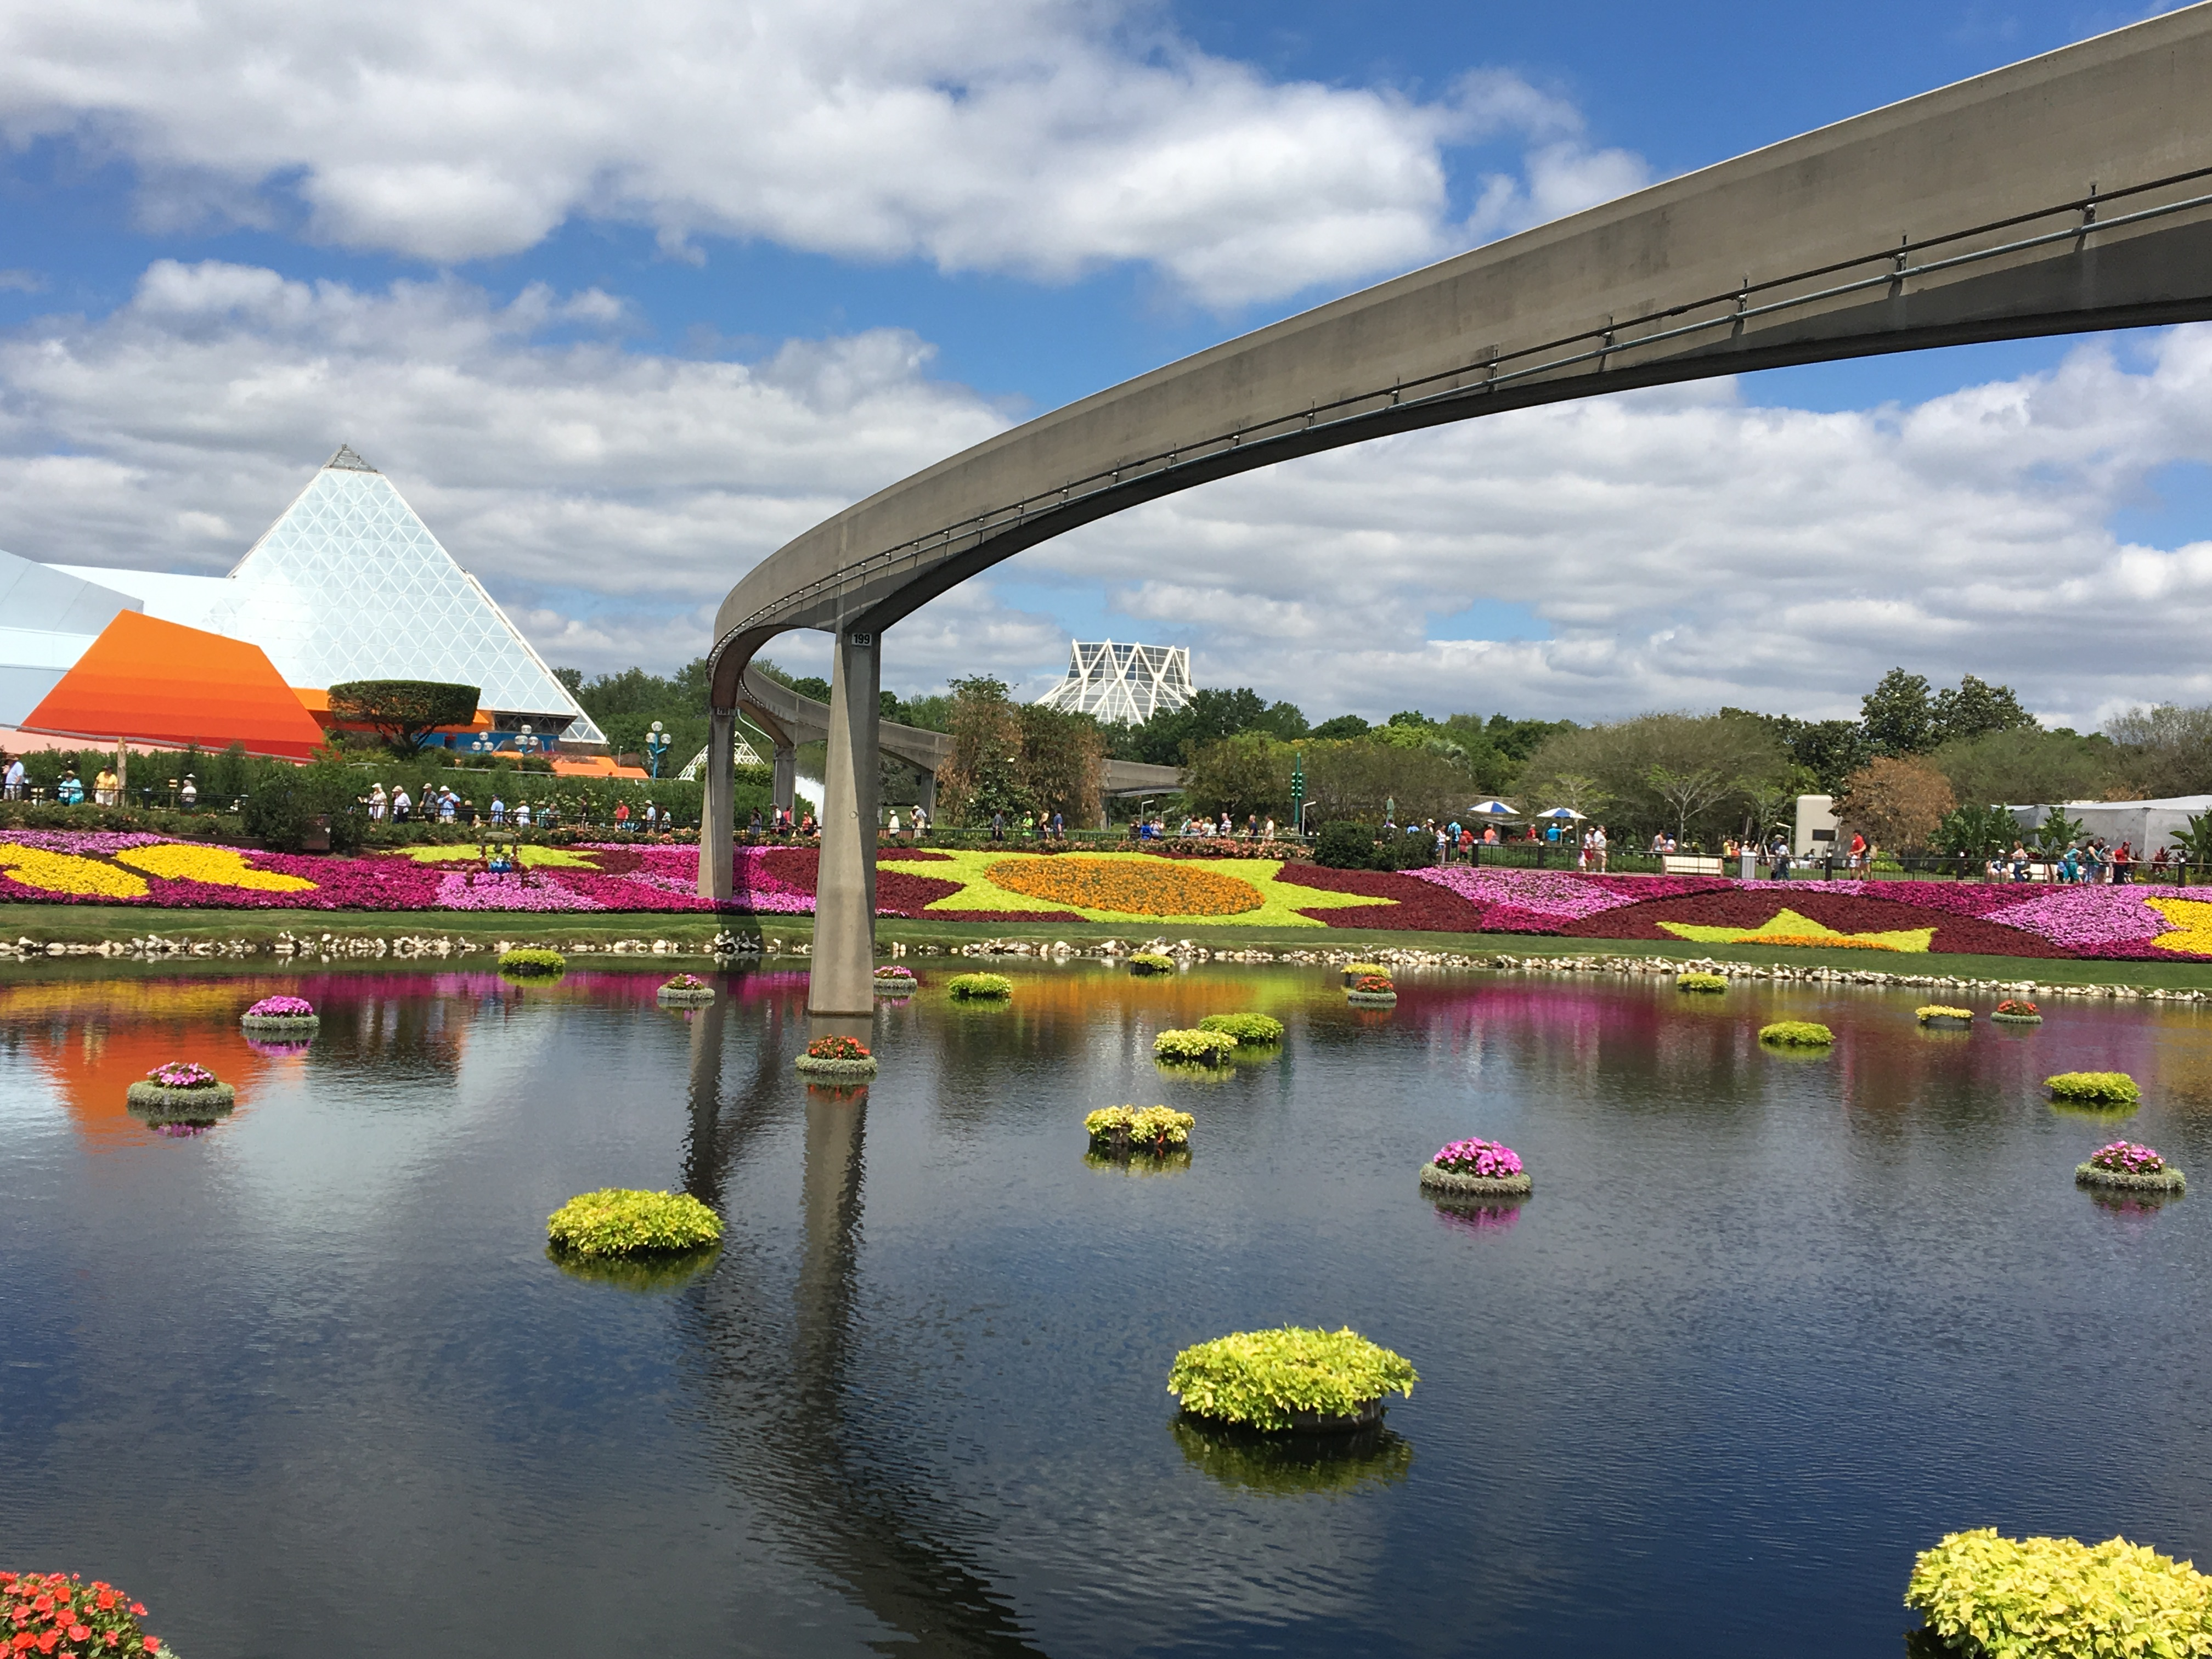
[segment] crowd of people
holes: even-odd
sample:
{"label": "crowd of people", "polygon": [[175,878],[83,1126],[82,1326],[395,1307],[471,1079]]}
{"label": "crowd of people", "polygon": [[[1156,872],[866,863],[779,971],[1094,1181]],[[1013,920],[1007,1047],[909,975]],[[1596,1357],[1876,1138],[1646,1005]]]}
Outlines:
{"label": "crowd of people", "polygon": [[[374,823],[431,823],[523,831],[559,828],[564,817],[559,803],[550,800],[537,804],[520,799],[511,806],[495,792],[486,808],[480,809],[472,799],[462,797],[448,785],[426,784],[418,800],[410,795],[404,782],[387,787],[381,781],[374,784],[364,803],[368,818]],[[618,834],[638,832],[652,835],[675,829],[675,816],[648,799],[641,810],[634,810],[627,798],[619,798],[599,825]],[[586,802],[579,827],[588,827],[594,822]]]}

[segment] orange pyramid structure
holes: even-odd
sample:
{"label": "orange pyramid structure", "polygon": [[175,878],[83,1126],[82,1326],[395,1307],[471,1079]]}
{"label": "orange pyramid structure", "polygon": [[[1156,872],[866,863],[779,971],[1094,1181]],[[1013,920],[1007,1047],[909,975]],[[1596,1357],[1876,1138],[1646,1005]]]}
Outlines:
{"label": "orange pyramid structure", "polygon": [[223,749],[236,741],[254,754],[304,761],[324,741],[323,731],[258,646],[126,611],[118,612],[82,657],[21,723],[22,731],[110,743],[125,739],[160,747]]}

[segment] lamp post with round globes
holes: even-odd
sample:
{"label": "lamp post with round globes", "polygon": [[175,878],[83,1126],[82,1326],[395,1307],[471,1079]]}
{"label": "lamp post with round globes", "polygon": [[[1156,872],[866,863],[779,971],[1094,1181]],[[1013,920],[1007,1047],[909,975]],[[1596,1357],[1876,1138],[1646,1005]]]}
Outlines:
{"label": "lamp post with round globes", "polygon": [[652,775],[657,781],[660,763],[672,741],[660,720],[655,720],[651,726],[645,742],[650,763]]}

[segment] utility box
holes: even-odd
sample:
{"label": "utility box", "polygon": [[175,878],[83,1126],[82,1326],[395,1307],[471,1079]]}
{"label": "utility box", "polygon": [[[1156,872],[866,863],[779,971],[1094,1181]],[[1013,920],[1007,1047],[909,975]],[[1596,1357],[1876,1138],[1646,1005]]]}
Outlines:
{"label": "utility box", "polygon": [[1796,859],[1824,857],[1837,851],[1838,822],[1832,811],[1832,797],[1824,794],[1806,794],[1796,797],[1792,851]]}

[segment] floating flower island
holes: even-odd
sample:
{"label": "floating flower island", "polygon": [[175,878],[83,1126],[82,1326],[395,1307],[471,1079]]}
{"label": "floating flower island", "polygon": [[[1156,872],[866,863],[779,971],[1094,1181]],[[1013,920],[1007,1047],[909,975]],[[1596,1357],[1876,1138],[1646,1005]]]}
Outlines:
{"label": "floating flower island", "polygon": [[1409,1361],[1351,1331],[1284,1328],[1266,1331],[1234,1334],[1185,1349],[1176,1356],[1168,1378],[1168,1390],[1179,1397],[1182,1411],[1194,1419],[1269,1432],[1342,1432],[1365,1428],[1382,1420],[1384,1396],[1394,1391],[1409,1396],[1418,1376]]}
{"label": "floating flower island", "polygon": [[1444,1146],[1419,1170],[1419,1183],[1423,1190],[1432,1194],[1478,1198],[1523,1197],[1532,1192],[1532,1180],[1517,1154],[1502,1144],[1480,1139],[1468,1139]]}
{"label": "floating flower island", "polygon": [[2152,1147],[2116,1140],[2098,1150],[2075,1170],[2076,1184],[2123,1190],[2179,1193],[2185,1190],[2185,1177]]}
{"label": "floating flower island", "polygon": [[809,1042],[806,1052],[795,1060],[794,1067],[805,1074],[837,1079],[858,1079],[875,1076],[879,1066],[867,1047],[849,1036],[817,1037]]}
{"label": "floating flower island", "polygon": [[1012,980],[1004,975],[988,973],[967,973],[955,975],[946,982],[947,992],[955,1000],[1000,1001],[1010,1000],[1013,990]]}
{"label": "floating flower island", "polygon": [[1248,1051],[1264,1053],[1278,1048],[1285,1032],[1283,1024],[1271,1017],[1256,1013],[1205,1015],[1199,1023],[1198,1030],[1224,1034],[1235,1039],[1237,1057],[1244,1057]]}
{"label": "floating flower island", "polygon": [[125,1105],[132,1114],[150,1123],[210,1123],[230,1113],[236,1101],[234,1086],[221,1082],[212,1072],[194,1062],[174,1061],[152,1069],[145,1079],[130,1085]]}
{"label": "floating flower island", "polygon": [[1921,1613],[1942,1653],[2050,1656],[2185,1654],[2203,1652],[2212,1601],[2212,1582],[2191,1566],[2118,1536],[2092,1547],[2071,1538],[2032,1537],[2016,1540],[1983,1528],[1948,1534],[1914,1561],[1905,1605]]}
{"label": "floating flower island", "polygon": [[1397,999],[1394,983],[1385,974],[1371,973],[1360,975],[1346,993],[1346,1003],[1358,1006],[1382,1007],[1394,1006]]}
{"label": "floating flower island", "polygon": [[1343,987],[1347,989],[1353,988],[1361,979],[1370,976],[1389,977],[1389,970],[1384,964],[1364,962],[1344,963],[1341,969]]}
{"label": "floating flower island", "polygon": [[1136,952],[1128,957],[1127,964],[1129,973],[1134,976],[1146,976],[1174,973],[1176,965],[1172,957],[1164,954],[1151,952]]}
{"label": "floating flower island", "polygon": [[319,1018],[311,1001],[295,996],[280,994],[264,998],[251,1006],[241,1017],[241,1027],[249,1036],[295,1039],[313,1036],[319,1029]]}
{"label": "floating flower island", "polygon": [[556,978],[565,973],[566,959],[559,951],[540,947],[516,947],[502,951],[497,961],[497,969],[502,975],[520,978]]}
{"label": "floating flower island", "polygon": [[85,1582],[77,1575],[0,1572],[0,1630],[9,1633],[4,1650],[11,1656],[31,1654],[59,1659],[110,1653],[130,1655],[131,1659],[174,1659],[174,1650],[156,1636],[147,1633],[140,1622],[148,1613],[145,1607],[105,1581]]}
{"label": "floating flower island", "polygon": [[900,965],[887,965],[875,969],[873,975],[873,991],[877,996],[898,997],[912,994],[919,987],[919,978],[910,969]]}
{"label": "floating flower island", "polygon": [[1822,1024],[1805,1021],[1780,1021],[1762,1027],[1758,1035],[1761,1043],[1784,1048],[1825,1048],[1833,1043],[1833,1035],[1830,1028]]}
{"label": "floating flower island", "polygon": [[2101,1107],[2131,1107],[2140,1103],[2140,1089],[2130,1074],[2114,1072],[2077,1072],[2055,1074],[2044,1080],[2054,1103]]}
{"label": "floating flower island", "polygon": [[1726,977],[1718,974],[1700,971],[1677,975],[1676,988],[1682,993],[1719,994],[1728,991],[1729,982]]}
{"label": "floating flower island", "polygon": [[1996,1023],[2018,1025],[2039,1025],[2044,1019],[2036,1004],[2024,1000],[2008,999],[1999,1003],[1990,1018]]}
{"label": "floating flower island", "polygon": [[1960,1030],[1970,1028],[1974,1017],[1973,1010],[1938,1005],[1928,1005],[1916,1009],[1916,1018],[1922,1026],[1932,1029],[1950,1029]]}
{"label": "floating flower island", "polygon": [[723,1224],[712,1209],[689,1194],[609,1188],[576,1195],[547,1218],[549,1245],[556,1253],[587,1261],[660,1257],[708,1249],[720,1243]]}
{"label": "floating flower island", "polygon": [[1173,1064],[1216,1066],[1226,1063],[1239,1044],[1237,1036],[1218,1030],[1194,1029],[1163,1030],[1155,1036],[1153,1049],[1155,1060]]}
{"label": "floating flower island", "polygon": [[1159,1105],[1139,1109],[1131,1104],[1097,1109],[1087,1115],[1084,1124],[1092,1151],[1119,1159],[1139,1154],[1156,1158],[1187,1149],[1194,1116]]}
{"label": "floating flower island", "polygon": [[708,1006],[715,1000],[715,992],[711,983],[688,973],[679,973],[659,987],[656,992],[656,1000],[664,1006],[681,1007],[694,1007]]}

